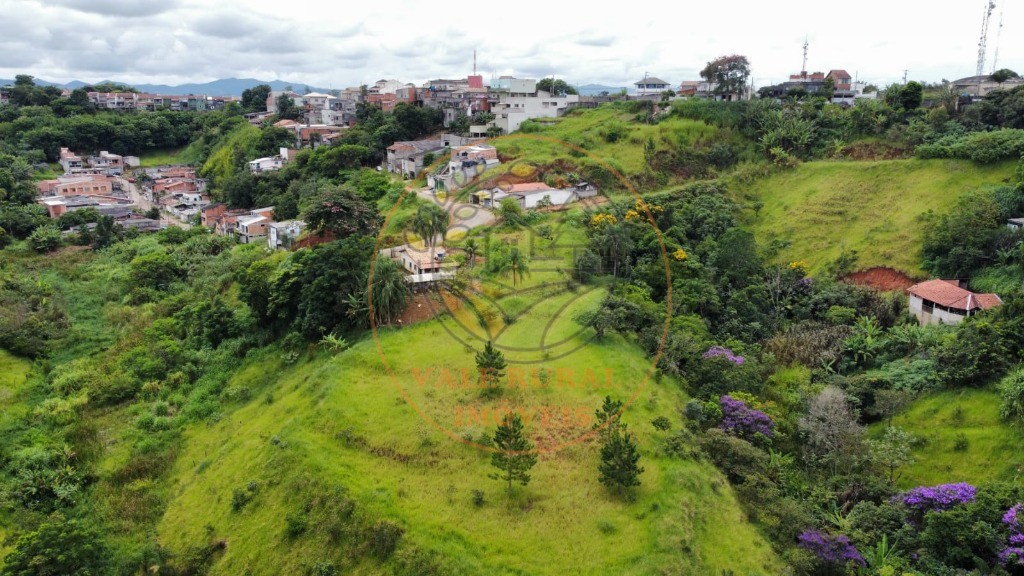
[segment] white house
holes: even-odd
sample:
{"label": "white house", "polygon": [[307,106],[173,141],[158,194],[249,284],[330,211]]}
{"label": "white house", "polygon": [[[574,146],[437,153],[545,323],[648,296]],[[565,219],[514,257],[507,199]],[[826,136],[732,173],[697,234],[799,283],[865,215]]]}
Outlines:
{"label": "white house", "polygon": [[577,201],[579,197],[577,188],[563,189],[553,188],[541,182],[533,182],[513,185],[507,189],[497,188],[479,191],[470,196],[470,201],[475,204],[479,204],[487,208],[493,208],[497,206],[506,198],[513,198],[525,209],[534,209],[544,204],[559,206]]}
{"label": "white house", "polygon": [[[573,105],[579,102],[579,95],[554,96],[544,90],[536,90],[532,93],[511,91],[506,94],[501,94],[497,103],[492,103],[490,112],[495,115],[495,119],[486,125],[477,125],[469,127],[471,135],[484,136],[492,125],[502,129],[505,135],[516,131],[525,120],[535,118],[556,117],[560,116]],[[531,85],[535,88],[536,82],[532,80],[514,80],[510,81],[514,84],[513,90],[527,90]]]}
{"label": "white house", "polygon": [[966,317],[1002,304],[1000,297],[995,294],[982,294],[974,293],[960,287],[958,281],[934,279],[908,287],[910,311],[918,318],[921,325],[936,324],[957,324]]}
{"label": "white house", "polygon": [[650,76],[646,76],[639,81],[634,83],[636,87],[635,91],[637,96],[642,96],[659,95],[666,90],[670,89],[669,83],[656,77]]}
{"label": "white house", "polygon": [[307,226],[305,222],[298,220],[290,220],[281,222],[273,222],[268,225],[268,245],[271,250],[280,249],[290,249],[294,242],[301,234],[303,229]]}
{"label": "white house", "polygon": [[251,173],[256,174],[267,171],[272,171],[282,169],[284,162],[280,156],[275,156],[273,157],[269,157],[259,158],[248,162],[248,168]]}

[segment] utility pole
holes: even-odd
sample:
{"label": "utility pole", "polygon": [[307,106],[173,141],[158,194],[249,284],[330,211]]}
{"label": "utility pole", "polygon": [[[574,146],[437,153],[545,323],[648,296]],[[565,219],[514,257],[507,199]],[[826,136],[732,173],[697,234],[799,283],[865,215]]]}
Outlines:
{"label": "utility pole", "polygon": [[904,71],[903,80],[903,82],[901,82],[905,85],[907,83],[908,71],[906,68]]}

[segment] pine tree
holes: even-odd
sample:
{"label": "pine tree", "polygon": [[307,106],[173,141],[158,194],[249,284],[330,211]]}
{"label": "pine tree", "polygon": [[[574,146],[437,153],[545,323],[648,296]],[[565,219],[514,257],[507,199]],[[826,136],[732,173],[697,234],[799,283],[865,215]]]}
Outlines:
{"label": "pine tree", "polygon": [[620,495],[624,494],[628,488],[640,485],[639,475],[645,470],[639,464],[639,453],[632,435],[625,431],[625,426],[616,426],[606,439],[601,449],[601,462],[598,467],[600,483],[613,490]]}
{"label": "pine tree", "polygon": [[484,349],[476,354],[476,364],[478,369],[480,385],[485,388],[497,385],[500,378],[504,376],[504,370],[507,365],[504,355],[493,347],[491,341],[488,341]]}
{"label": "pine tree", "polygon": [[622,409],[623,403],[621,400],[613,400],[607,395],[602,405],[595,413],[596,421],[593,428],[599,432],[601,438],[606,439],[617,429],[619,425],[618,418]]}
{"label": "pine tree", "polygon": [[534,446],[524,434],[522,421],[519,415],[510,412],[505,415],[502,422],[497,428],[494,437],[494,442],[498,451],[492,455],[492,465],[502,472],[489,475],[493,479],[499,479],[507,482],[507,490],[511,493],[513,481],[517,481],[526,486],[530,480],[529,470],[537,463],[537,455],[533,453]]}

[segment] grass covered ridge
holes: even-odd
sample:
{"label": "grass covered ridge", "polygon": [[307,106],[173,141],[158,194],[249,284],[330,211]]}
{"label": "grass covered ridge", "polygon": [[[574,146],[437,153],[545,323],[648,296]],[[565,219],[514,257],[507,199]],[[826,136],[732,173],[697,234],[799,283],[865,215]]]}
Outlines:
{"label": "grass covered ridge", "polygon": [[[893,419],[893,425],[905,429],[919,440],[913,451],[914,463],[903,468],[899,484],[904,487],[964,481],[974,484],[995,480],[1011,480],[1018,477],[1024,465],[1024,454],[1020,450],[1024,435],[1020,429],[1009,425],[999,417],[1000,395],[992,389],[965,389],[940,392],[916,401],[910,408]],[[882,426],[876,426],[872,433],[880,433]]]}
{"label": "grass covered ridge", "polygon": [[966,191],[990,184],[999,184],[1013,175],[1015,163],[1011,161],[984,166],[961,160],[927,160],[912,159],[858,162],[815,161],[802,164],[795,169],[737,186],[738,196],[764,205],[751,216],[749,223],[759,242],[778,250],[778,261],[806,261],[814,272],[819,272],[842,255],[856,252],[853,270],[887,265],[912,275],[922,275],[921,261],[922,223],[919,217],[928,210],[945,211]]}

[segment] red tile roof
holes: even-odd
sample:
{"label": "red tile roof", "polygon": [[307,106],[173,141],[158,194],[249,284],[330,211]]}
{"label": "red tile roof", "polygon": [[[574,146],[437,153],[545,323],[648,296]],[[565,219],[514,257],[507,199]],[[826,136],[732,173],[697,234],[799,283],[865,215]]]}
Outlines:
{"label": "red tile roof", "polygon": [[509,191],[510,194],[523,193],[530,193],[550,190],[553,188],[542,182],[531,182],[533,183],[514,184]]}
{"label": "red tile roof", "polygon": [[946,307],[966,311],[980,309],[988,309],[1001,305],[1002,301],[997,294],[977,294],[961,288],[957,284],[956,280],[945,280],[935,279],[913,285],[907,290],[910,294]]}

